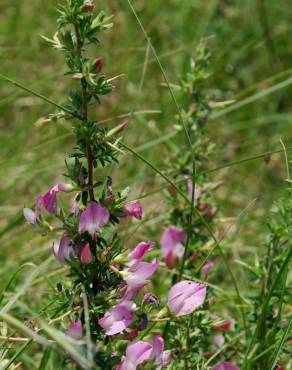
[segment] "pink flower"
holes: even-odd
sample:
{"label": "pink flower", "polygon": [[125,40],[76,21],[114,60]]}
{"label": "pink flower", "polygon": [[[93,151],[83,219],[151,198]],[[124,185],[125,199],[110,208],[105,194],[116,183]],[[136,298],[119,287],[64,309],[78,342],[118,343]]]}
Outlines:
{"label": "pink flower", "polygon": [[126,351],[126,355],[124,359],[120,365],[119,364],[118,370],[134,370],[141,364],[146,361],[152,361],[155,365],[159,365],[155,369],[160,369],[168,365],[171,361],[171,355],[170,351],[164,351],[164,342],[163,338],[159,336],[155,336],[153,339],[152,344],[142,341],[135,342],[128,344]]}
{"label": "pink flower", "polygon": [[106,334],[110,336],[123,332],[133,321],[133,312],[136,306],[133,302],[129,301],[125,301],[109,309],[102,318],[99,319],[99,325],[105,330]]}
{"label": "pink flower", "polygon": [[87,231],[93,237],[95,233],[95,232],[100,231],[102,227],[108,223],[110,215],[108,210],[99,204],[95,202],[91,202],[89,206],[83,211],[80,217],[79,228],[79,234],[83,233]]}
{"label": "pink flower", "polygon": [[209,270],[213,268],[214,266],[214,262],[212,260],[208,260],[203,266],[201,270],[201,275],[202,277],[206,277],[208,274]]}
{"label": "pink flower", "polygon": [[68,326],[67,335],[75,339],[81,339],[83,335],[83,329],[81,320],[78,320],[72,323]]}
{"label": "pink flower", "polygon": [[35,212],[29,208],[24,208],[23,210],[23,214],[27,222],[30,222],[28,223],[35,225],[38,219],[38,218],[36,214],[36,212]]}
{"label": "pink flower", "polygon": [[213,341],[216,346],[216,347],[221,348],[224,344],[225,340],[224,336],[220,333],[216,334],[213,338]]}
{"label": "pink flower", "polygon": [[59,260],[61,264],[65,264],[66,262],[70,260],[70,258],[74,256],[75,254],[71,244],[72,242],[70,238],[68,236],[64,235],[63,235],[61,239],[59,244],[54,244],[54,248],[53,252],[55,257]]}
{"label": "pink flower", "polygon": [[142,341],[132,343],[128,344],[126,351],[126,355],[125,358],[120,365],[119,365],[117,370],[136,370],[138,366],[150,358],[152,351],[152,346],[150,343]]}
{"label": "pink flower", "polygon": [[35,212],[37,217],[38,217],[40,213],[41,205],[45,208],[47,212],[54,214],[58,213],[57,199],[57,195],[60,191],[67,192],[72,191],[73,187],[69,184],[61,183],[56,185],[52,188],[44,195],[41,194],[37,197],[35,205]]}
{"label": "pink flower", "polygon": [[93,261],[93,257],[91,252],[89,243],[86,243],[81,250],[79,257],[82,264],[89,264]]}
{"label": "pink flower", "polygon": [[185,248],[183,244],[186,242],[187,235],[184,231],[174,226],[169,226],[165,231],[162,236],[161,243],[161,248],[163,256],[168,267],[171,268],[175,267],[176,258],[180,261],[183,259]]}
{"label": "pink flower", "polygon": [[[194,204],[200,198],[203,192],[202,188],[199,187],[195,185],[194,200]],[[192,200],[193,184],[191,179],[189,179],[187,183],[188,189],[188,196],[190,200]]]}
{"label": "pink flower", "polygon": [[206,285],[200,284],[190,281],[181,281],[173,286],[170,290],[168,296],[168,306],[170,310],[174,315],[178,317],[190,314],[197,308],[204,303],[206,296]]}
{"label": "pink flower", "polygon": [[240,370],[237,366],[232,363],[228,362],[221,362],[217,364],[211,369],[214,370]]}
{"label": "pink flower", "polygon": [[144,262],[140,262],[136,264],[130,268],[130,273],[126,278],[125,280],[129,288],[140,288],[144,286],[148,283],[150,277],[154,274],[158,267],[159,263],[156,259],[150,263]]}
{"label": "pink flower", "polygon": [[132,202],[130,203],[129,203],[124,206],[124,210],[127,216],[135,217],[137,219],[141,220],[143,215],[142,206],[140,202]]}
{"label": "pink flower", "polygon": [[171,352],[169,351],[164,351],[164,341],[162,337],[158,336],[154,336],[153,338],[152,347],[151,359],[154,360],[154,363],[163,367],[169,365],[171,361]]}
{"label": "pink flower", "polygon": [[128,256],[128,259],[132,260],[136,263],[141,261],[147,253],[148,251],[152,250],[155,244],[151,241],[147,241],[149,242],[140,242]]}

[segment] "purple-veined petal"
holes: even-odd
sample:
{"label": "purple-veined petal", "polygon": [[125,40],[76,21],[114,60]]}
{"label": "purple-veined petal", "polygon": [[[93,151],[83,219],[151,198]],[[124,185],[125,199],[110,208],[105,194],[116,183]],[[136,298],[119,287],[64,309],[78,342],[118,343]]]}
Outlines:
{"label": "purple-veined petal", "polygon": [[153,338],[152,345],[152,350],[151,357],[154,361],[157,364],[161,365],[162,363],[162,357],[164,349],[164,341],[162,337],[158,336],[154,336]]}
{"label": "purple-veined petal", "polygon": [[147,284],[148,283],[148,279],[154,274],[157,269],[159,264],[158,260],[154,259],[151,263],[144,262],[140,262],[134,266],[130,269],[131,273],[130,274],[125,280],[127,284],[130,288],[140,288]]}
{"label": "purple-veined petal", "polygon": [[110,215],[108,209],[95,202],[91,202],[89,206],[83,211],[80,217],[79,228],[79,233],[83,233],[87,231],[91,236],[94,236],[95,232],[100,231],[102,227],[108,223]]}
{"label": "purple-veined petal", "polygon": [[45,208],[47,212],[54,214],[58,214],[57,198],[57,194],[61,191],[68,192],[73,190],[73,188],[71,184],[69,184],[61,183],[56,185],[52,188],[45,194],[43,195],[41,194],[37,197],[35,205],[35,212],[37,216],[37,218],[40,212],[41,205]]}
{"label": "purple-veined petal", "polygon": [[72,242],[70,238],[68,236],[64,235],[63,235],[61,239],[59,244],[54,244],[54,248],[53,252],[55,257],[59,260],[61,264],[65,264],[66,262],[70,260],[71,257],[75,255],[74,250],[71,244]]}
{"label": "purple-veined petal", "polygon": [[133,315],[133,311],[136,305],[132,302],[126,302],[128,303],[123,302],[123,303],[117,305],[108,310],[103,317],[99,319],[99,325],[105,330],[106,334],[110,336],[123,332],[134,320]]}
{"label": "purple-veined petal", "polygon": [[142,341],[139,341],[128,344],[126,351],[126,355],[125,358],[118,369],[121,370],[136,370],[138,366],[149,359],[151,355],[152,351],[152,346],[150,343]]}
{"label": "purple-veined petal", "polygon": [[162,254],[167,264],[167,266],[171,268],[174,267],[177,258],[180,262],[183,258],[185,249],[184,244],[186,241],[187,236],[184,231],[174,226],[169,226],[164,232],[162,236],[161,243],[161,248]]}
{"label": "purple-veined petal", "polygon": [[146,242],[140,242],[128,256],[128,259],[133,260],[139,261],[143,259],[144,257],[148,252],[148,251],[152,250],[155,244],[154,242],[150,241]]}
{"label": "purple-veined petal", "polygon": [[195,283],[190,281],[181,281],[173,286],[170,290],[168,296],[168,306],[171,312],[177,317],[186,315],[192,313],[197,308],[204,303],[206,296],[206,286],[202,284]]}

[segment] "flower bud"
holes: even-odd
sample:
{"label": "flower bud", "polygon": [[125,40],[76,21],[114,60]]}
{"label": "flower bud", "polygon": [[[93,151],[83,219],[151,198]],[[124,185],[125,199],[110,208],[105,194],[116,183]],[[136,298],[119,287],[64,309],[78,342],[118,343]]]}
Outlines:
{"label": "flower bud", "polygon": [[139,331],[137,329],[134,329],[130,330],[127,334],[128,338],[131,340],[132,340],[138,337]]}
{"label": "flower bud", "polygon": [[77,73],[71,76],[72,81],[73,80],[80,81],[83,77],[84,76],[80,73]]}
{"label": "flower bud", "polygon": [[172,196],[174,196],[172,197],[176,196],[177,192],[175,188],[170,186],[170,187],[167,188],[168,193]]}
{"label": "flower bud", "polygon": [[36,225],[37,220],[37,216],[35,212],[29,208],[24,208],[23,210],[23,214],[27,222],[29,222],[29,223],[34,225],[35,223]]}
{"label": "flower bud", "polygon": [[121,132],[128,127],[128,120],[126,120],[126,121],[117,126],[109,131],[106,135],[107,138],[109,138],[115,135],[116,134]]}
{"label": "flower bud", "polygon": [[220,333],[219,333],[215,335],[213,339],[213,341],[217,348],[221,348],[224,344],[225,343],[225,339],[223,335]]}
{"label": "flower bud", "polygon": [[100,73],[101,72],[103,68],[105,63],[105,59],[102,57],[101,57],[97,59],[95,64],[94,69],[92,72],[98,74],[96,73]]}
{"label": "flower bud", "polygon": [[205,211],[208,206],[206,203],[200,203],[199,205],[198,203],[197,209],[202,212],[203,211]]}
{"label": "flower bud", "polygon": [[84,11],[88,12],[92,12],[94,10],[95,6],[91,1],[86,1],[83,7]]}
{"label": "flower bud", "polygon": [[217,324],[213,325],[213,329],[218,330],[229,330],[231,329],[231,325],[232,325],[230,321],[226,320],[222,322]]}
{"label": "flower bud", "polygon": [[93,261],[93,257],[90,249],[90,245],[87,243],[82,249],[80,255],[80,262],[83,264],[89,264]]}
{"label": "flower bud", "polygon": [[217,208],[215,207],[213,207],[210,209],[206,212],[205,211],[204,217],[207,219],[205,220],[211,221],[215,216],[217,212]]}
{"label": "flower bud", "polygon": [[158,306],[160,302],[159,301],[159,300],[154,294],[150,293],[146,293],[143,298],[143,303],[145,302],[156,305]]}

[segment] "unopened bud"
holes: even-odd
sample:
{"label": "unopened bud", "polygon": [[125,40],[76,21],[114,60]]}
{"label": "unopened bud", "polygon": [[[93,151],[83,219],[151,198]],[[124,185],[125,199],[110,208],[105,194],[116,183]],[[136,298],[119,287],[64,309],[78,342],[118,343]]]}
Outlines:
{"label": "unopened bud", "polygon": [[97,73],[101,72],[103,68],[105,63],[105,59],[103,57],[99,57],[101,58],[98,58],[95,64],[94,69],[92,72]]}
{"label": "unopened bud", "polygon": [[91,1],[86,1],[83,7],[83,9],[87,12],[92,12],[94,10],[95,6]]}
{"label": "unopened bud", "polygon": [[207,220],[211,221],[215,216],[217,212],[217,208],[215,207],[213,207],[207,211],[204,215]]}
{"label": "unopened bud", "polygon": [[171,186],[167,188],[167,190],[170,195],[174,197],[175,195],[176,197],[177,192],[175,188]]}
{"label": "unopened bud", "polygon": [[205,203],[200,203],[199,205],[198,203],[197,209],[202,212],[203,211],[205,211],[207,207],[207,204]]}
{"label": "unopened bud", "polygon": [[39,119],[34,123],[36,124],[33,124],[37,127],[41,127],[46,125],[51,122],[51,119],[49,118],[45,118],[43,117]]}
{"label": "unopened bud", "polygon": [[193,264],[194,263],[197,261],[198,257],[199,256],[195,253],[194,253],[190,256],[190,260]]}
{"label": "unopened bud", "polygon": [[77,80],[78,81],[82,79],[83,77],[84,76],[80,73],[75,73],[77,74],[72,75],[71,79],[73,80]]}
{"label": "unopened bud", "polygon": [[232,325],[230,321],[226,320],[222,322],[217,324],[213,325],[213,329],[221,331],[219,330],[230,330]]}
{"label": "unopened bud", "polygon": [[128,332],[128,338],[131,340],[135,339],[138,335],[139,333],[137,329],[134,329]]}
{"label": "unopened bud", "polygon": [[104,200],[104,205],[108,207],[109,206],[113,203],[114,199],[114,195],[111,194],[111,195],[106,196]]}
{"label": "unopened bud", "polygon": [[112,129],[107,133],[106,137],[109,138],[115,135],[116,134],[121,132],[128,127],[128,120],[126,121]]}

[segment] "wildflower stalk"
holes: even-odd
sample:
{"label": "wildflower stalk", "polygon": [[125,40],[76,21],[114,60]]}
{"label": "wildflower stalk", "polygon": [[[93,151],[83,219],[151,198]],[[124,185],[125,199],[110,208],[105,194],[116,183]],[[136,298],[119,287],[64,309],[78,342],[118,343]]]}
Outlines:
{"label": "wildflower stalk", "polygon": [[[91,200],[94,200],[93,179],[93,155],[91,146],[89,138],[87,140],[87,152],[88,174],[88,188]],[[87,87],[87,83],[84,77],[80,80],[82,91],[82,120],[86,126],[88,122],[88,110]],[[76,40],[77,54],[79,58],[79,62],[80,66],[79,69],[79,73],[82,74],[83,72],[82,67],[82,63],[83,59],[82,52],[83,44],[80,36],[79,25],[75,23],[74,27],[76,36]]]}

